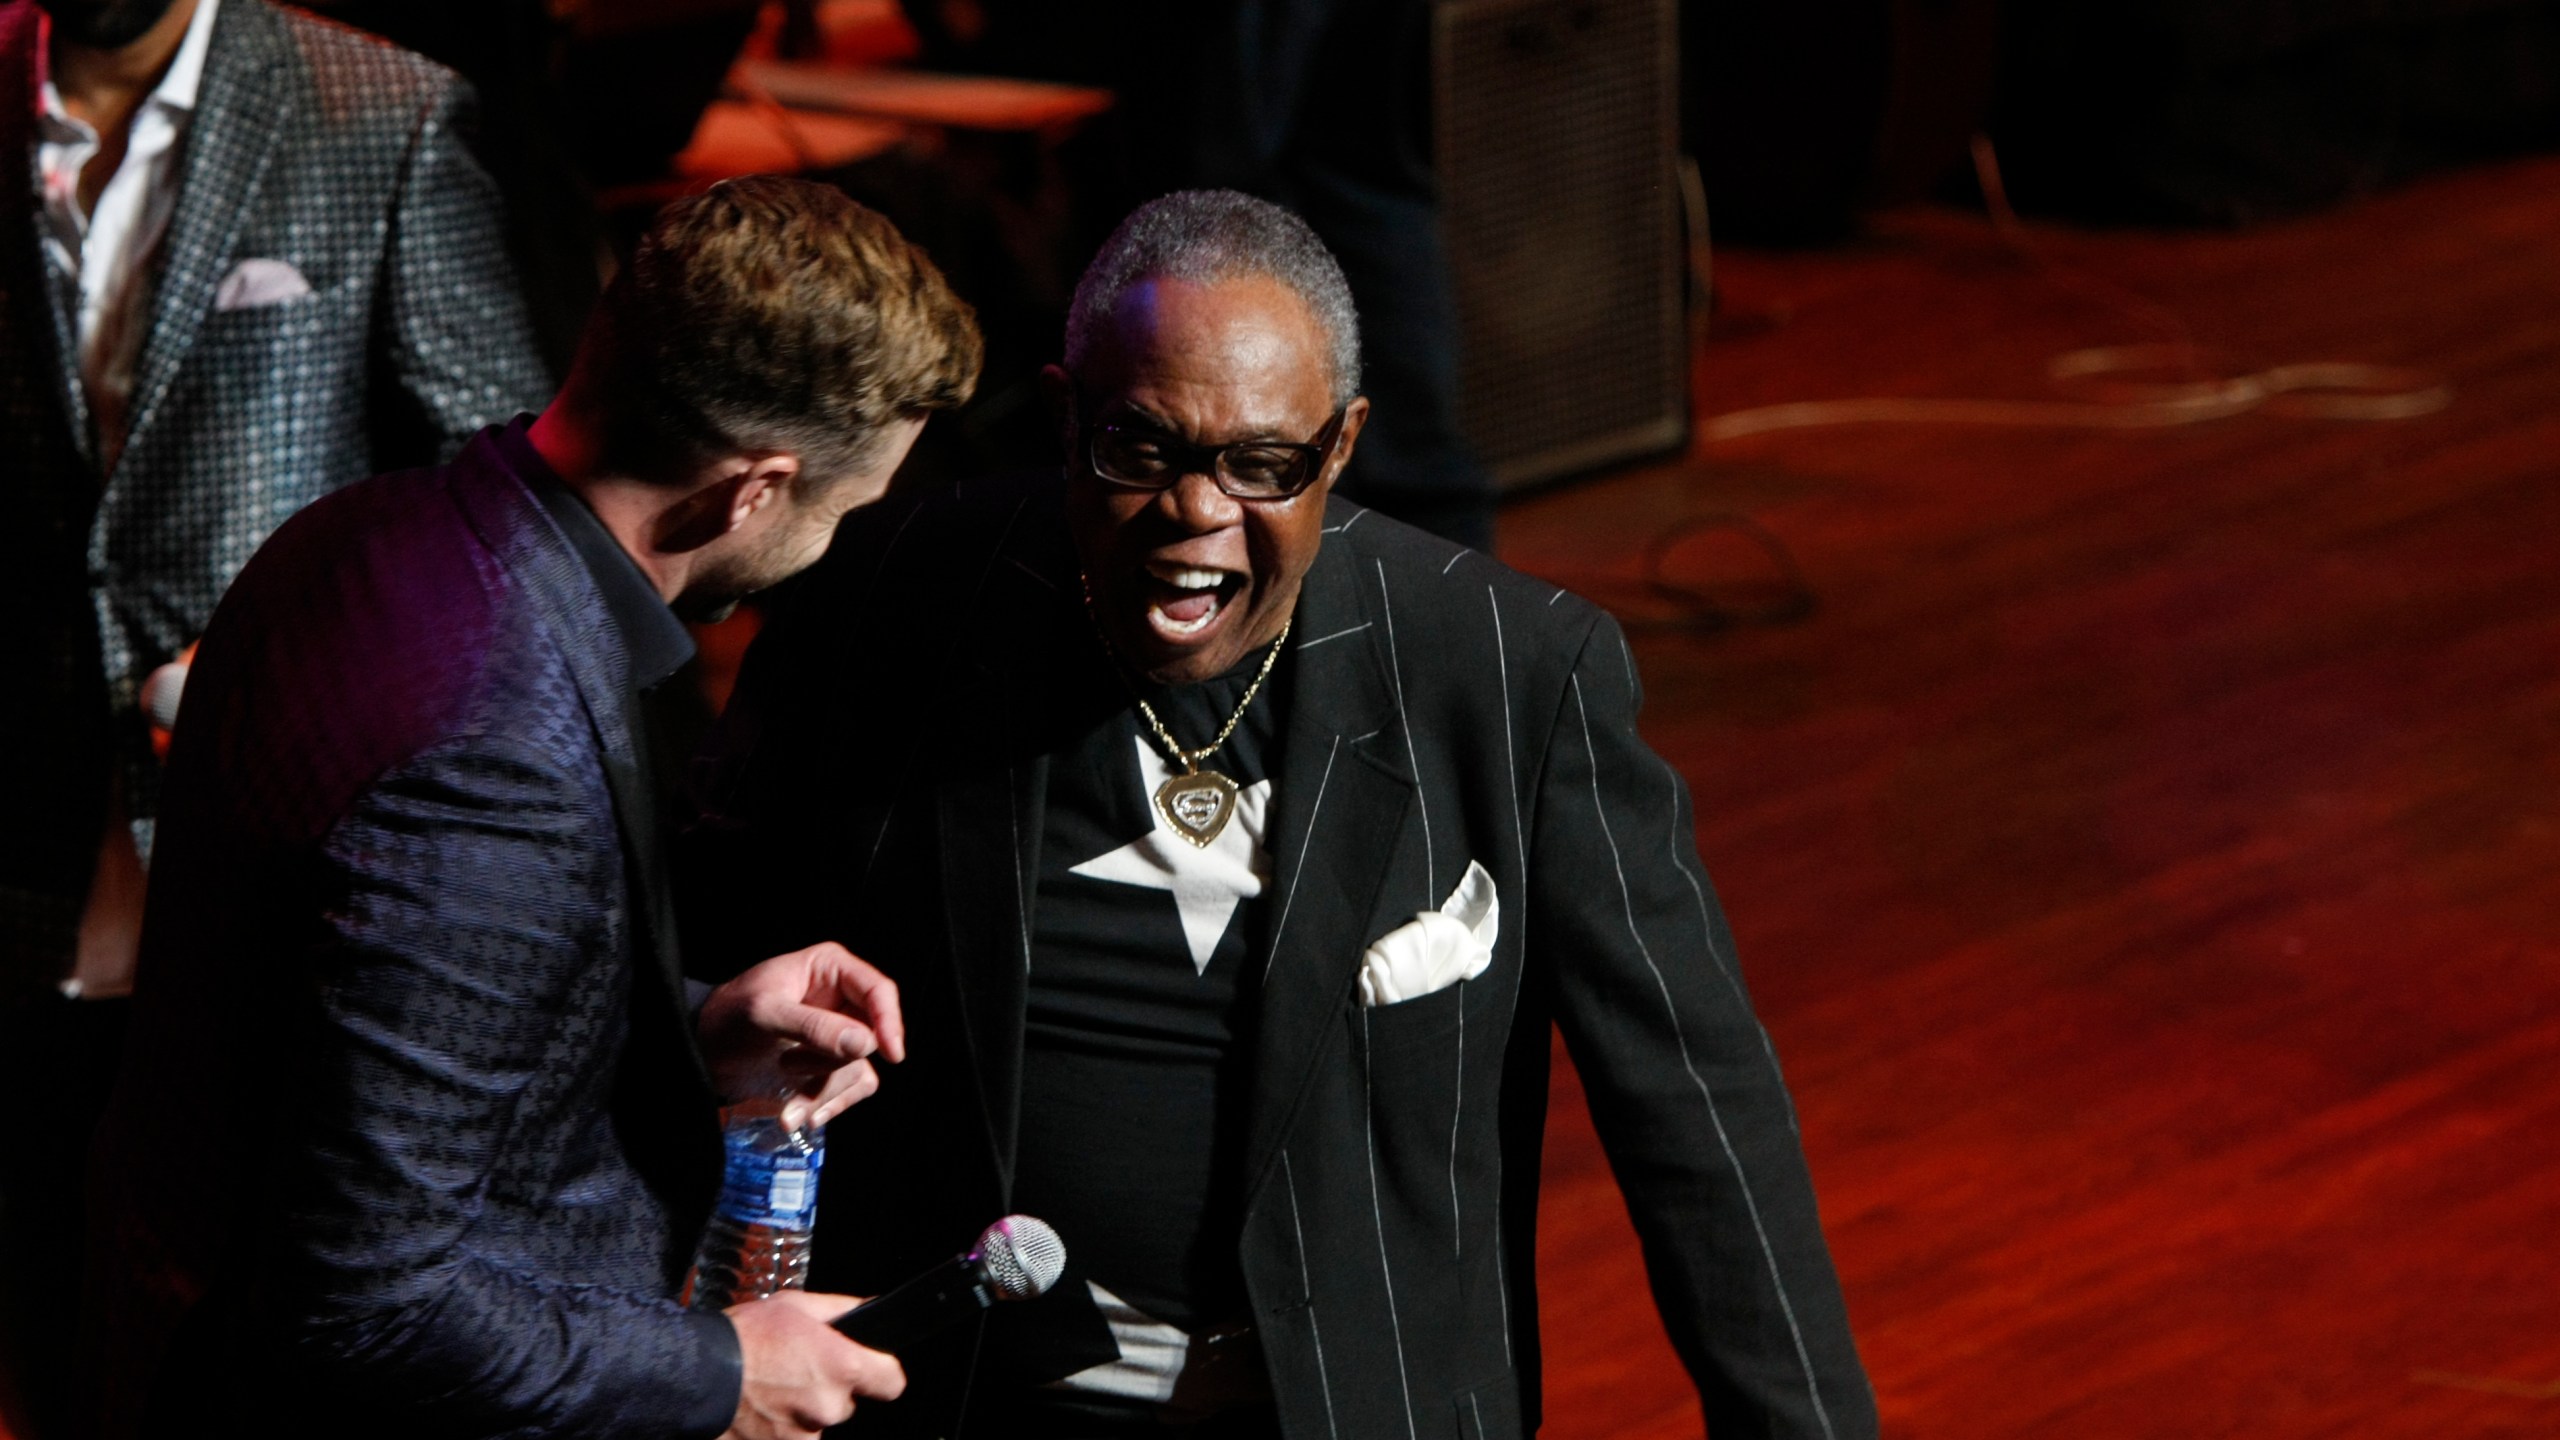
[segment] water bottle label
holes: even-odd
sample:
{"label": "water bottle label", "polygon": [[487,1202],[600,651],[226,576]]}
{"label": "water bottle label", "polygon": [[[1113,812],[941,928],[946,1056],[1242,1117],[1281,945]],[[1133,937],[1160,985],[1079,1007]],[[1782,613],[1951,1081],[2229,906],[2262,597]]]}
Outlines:
{"label": "water bottle label", "polygon": [[732,1136],[728,1147],[720,1210],[723,1216],[739,1223],[803,1228],[813,1220],[818,1180],[824,1157],[823,1148],[810,1152],[787,1149],[777,1153],[760,1149],[752,1136]]}

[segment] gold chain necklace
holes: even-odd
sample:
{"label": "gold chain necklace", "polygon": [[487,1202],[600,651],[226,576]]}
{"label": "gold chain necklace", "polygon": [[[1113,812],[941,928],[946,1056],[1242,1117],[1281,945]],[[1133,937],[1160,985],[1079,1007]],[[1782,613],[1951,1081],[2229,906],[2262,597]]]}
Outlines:
{"label": "gold chain necklace", "polygon": [[[1233,816],[1240,787],[1231,777],[1213,769],[1201,769],[1198,763],[1216,752],[1232,735],[1273,670],[1294,623],[1293,613],[1269,647],[1258,672],[1225,724],[1208,745],[1190,750],[1179,744],[1146,700],[1133,692],[1131,698],[1170,760],[1184,767],[1158,787],[1153,797],[1154,805],[1175,833],[1198,848],[1211,846]],[[1108,651],[1110,642],[1101,629],[1087,581],[1085,588],[1086,611]]]}

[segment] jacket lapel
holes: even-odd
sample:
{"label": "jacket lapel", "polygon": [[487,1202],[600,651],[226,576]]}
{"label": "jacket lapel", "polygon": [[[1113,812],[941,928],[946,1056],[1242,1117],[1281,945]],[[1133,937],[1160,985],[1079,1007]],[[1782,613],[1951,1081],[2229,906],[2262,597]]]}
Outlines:
{"label": "jacket lapel", "polygon": [[945,682],[920,693],[947,696],[953,708],[924,722],[936,729],[919,753],[938,757],[932,786],[951,969],[1000,1182],[1010,1196],[1017,1127],[1031,936],[1031,906],[1038,870],[1048,767],[1039,737],[1027,723],[1041,708],[1039,698],[1055,693],[1055,676],[1068,649],[1058,643],[1061,621],[1083,622],[1066,602],[1077,571],[1056,527],[1024,522],[1041,503],[1032,499],[1017,505],[1001,539],[988,553],[968,628],[950,653]]}
{"label": "jacket lapel", "polygon": [[[1410,913],[1412,896],[1389,894],[1390,861],[1410,844],[1416,783],[1407,766],[1392,675],[1386,663],[1373,592],[1348,544],[1329,541],[1305,580],[1295,630],[1295,672],[1282,736],[1271,843],[1277,893],[1266,910],[1261,1012],[1245,1174],[1250,1193],[1264,1181],[1317,1063],[1352,997],[1363,949],[1391,912]],[[1335,527],[1356,513],[1338,502],[1327,519]]]}
{"label": "jacket lapel", "polygon": [[1006,1194],[1010,1195],[1017,1124],[1028,971],[1029,887],[1038,862],[1039,801],[1045,785],[1046,763],[1030,761],[979,768],[949,776],[937,786],[939,850],[953,976],[988,1133],[986,1138]]}
{"label": "jacket lapel", "polygon": [[607,691],[608,669],[582,647],[571,648],[571,665],[602,743],[608,782],[615,804],[618,829],[639,893],[635,898],[651,963],[646,968],[683,1024],[680,1050],[689,1057],[707,1089],[713,1084],[690,1022],[691,1011],[677,941],[677,928],[656,791],[642,763],[647,750],[628,681]]}
{"label": "jacket lapel", "polygon": [[16,324],[38,332],[17,335],[23,357],[51,359],[50,380],[72,438],[84,459],[95,461],[85,393],[78,373],[75,293],[45,257],[42,177],[37,167],[38,138],[35,129],[41,12],[31,3],[0,10],[0,155],[14,156],[21,169],[16,190],[24,209],[14,216],[0,250],[0,290],[12,299]]}
{"label": "jacket lapel", "polygon": [[[1411,894],[1388,894],[1386,858],[1412,845],[1413,787],[1372,596],[1347,545],[1327,544],[1305,580],[1295,625],[1269,845],[1277,881],[1253,954],[1264,956],[1263,994],[1245,1175],[1257,1186],[1275,1158],[1305,1085],[1351,996],[1366,939],[1418,907]],[[1025,724],[1044,710],[1038,697],[1057,693],[1085,623],[1074,595],[1075,565],[1059,525],[1041,523],[1037,499],[1019,510],[1005,540],[991,552],[968,637],[955,647],[946,682],[922,693],[949,695],[948,734],[922,752],[950,757],[934,782],[946,924],[992,1147],[1009,1193],[1016,1133],[1032,915],[1047,772],[1043,754],[1056,740]],[[1357,512],[1337,502],[1327,522],[1336,526]]]}
{"label": "jacket lapel", "polygon": [[151,304],[151,321],[137,370],[124,451],[131,454],[150,425],[214,304],[215,295],[302,87],[279,81],[286,66],[300,63],[280,20],[261,3],[225,4],[216,19],[196,108],[182,142],[177,203],[162,250],[164,261]]}
{"label": "jacket lapel", "polygon": [[[565,643],[560,648],[596,734],[635,893],[632,905],[647,954],[641,969],[682,1029],[676,1043],[707,1092],[714,1088],[691,1025],[656,799],[645,765],[643,718],[633,693],[628,655],[619,644]],[[457,488],[479,527],[556,634],[569,637],[617,635],[574,548],[484,437],[474,440],[454,468]]]}

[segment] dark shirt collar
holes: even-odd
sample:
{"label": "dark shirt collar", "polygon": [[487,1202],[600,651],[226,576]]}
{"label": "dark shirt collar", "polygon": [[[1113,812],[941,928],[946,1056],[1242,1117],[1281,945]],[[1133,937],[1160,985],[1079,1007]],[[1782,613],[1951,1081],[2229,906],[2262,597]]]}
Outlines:
{"label": "dark shirt collar", "polygon": [[634,689],[646,693],[666,680],[696,654],[692,637],[635,562],[581,498],[551,468],[528,438],[531,416],[522,416],[490,435],[502,459],[560,527],[602,597],[628,652]]}

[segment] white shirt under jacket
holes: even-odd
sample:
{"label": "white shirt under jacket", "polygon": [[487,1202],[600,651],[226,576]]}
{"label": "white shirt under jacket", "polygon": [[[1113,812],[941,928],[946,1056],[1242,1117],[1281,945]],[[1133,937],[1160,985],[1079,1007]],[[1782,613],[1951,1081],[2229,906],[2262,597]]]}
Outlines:
{"label": "white shirt under jacket", "polygon": [[43,78],[38,105],[39,165],[44,190],[45,250],[59,273],[77,278],[79,369],[97,431],[101,471],[111,470],[124,440],[128,404],[148,320],[156,255],[176,205],[179,146],[194,110],[220,0],[198,0],[189,28],[161,82],[134,115],[125,157],[87,215],[79,207],[80,173],[101,148],[97,130],[69,114],[49,73]]}

